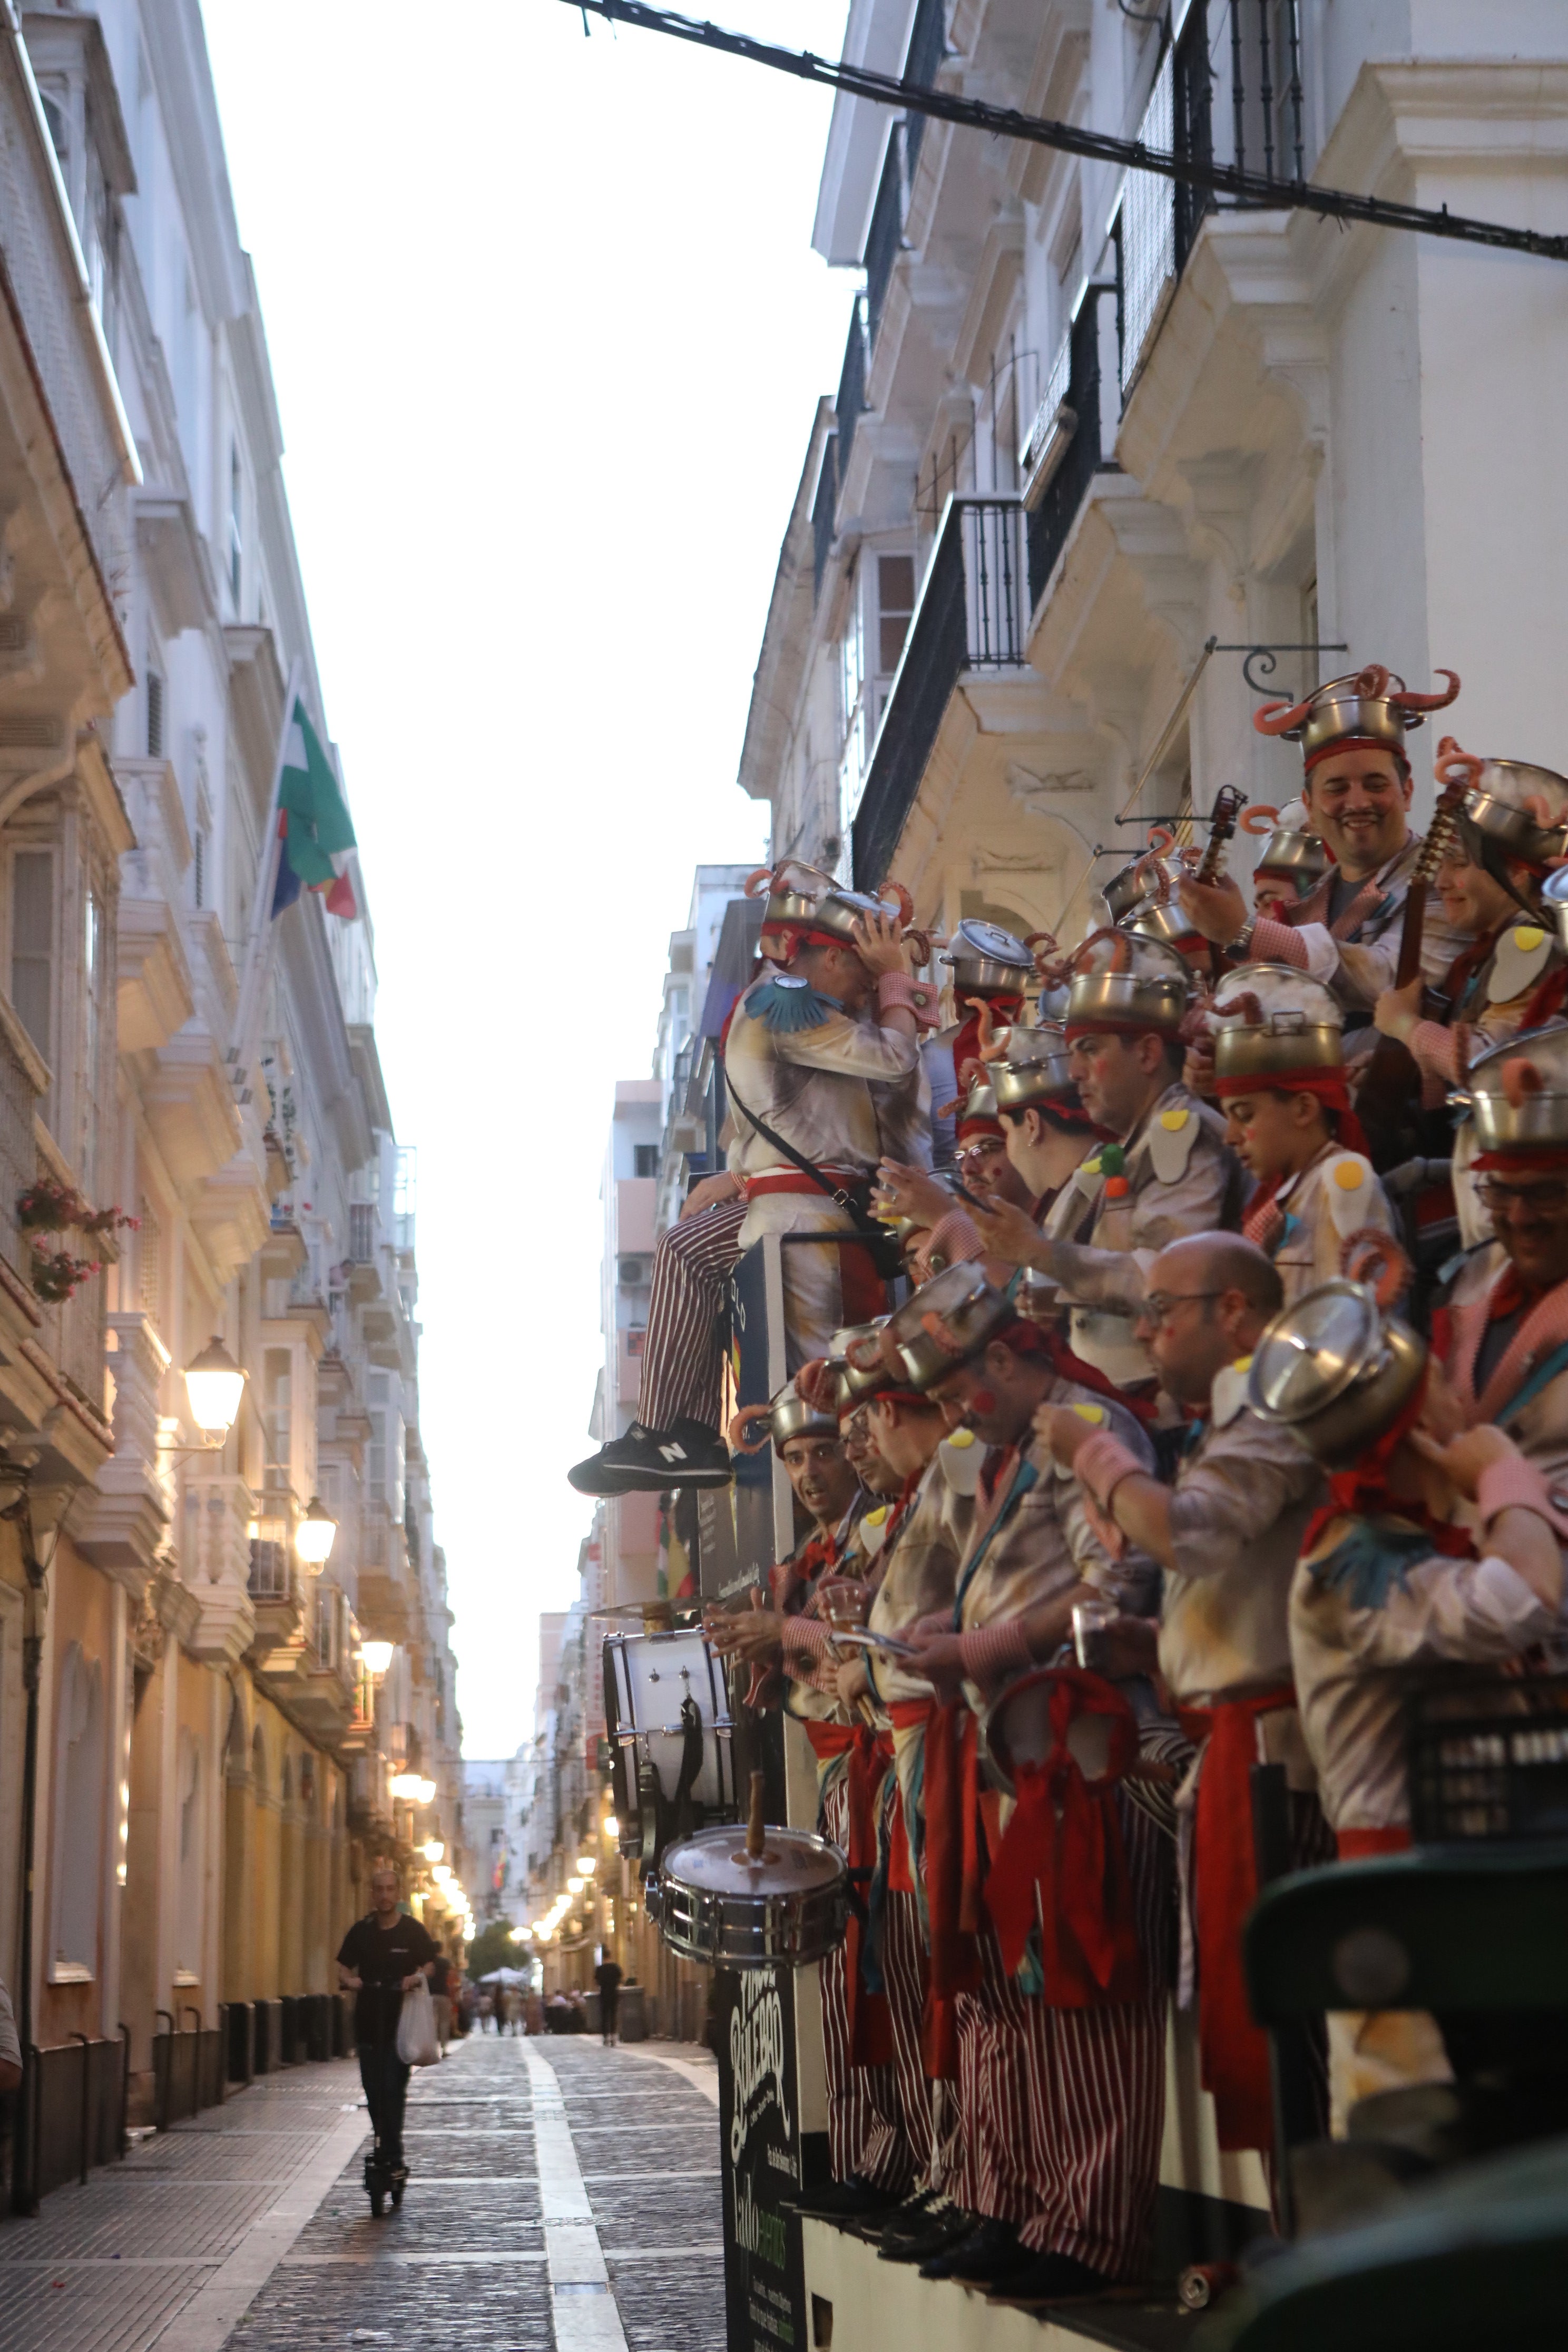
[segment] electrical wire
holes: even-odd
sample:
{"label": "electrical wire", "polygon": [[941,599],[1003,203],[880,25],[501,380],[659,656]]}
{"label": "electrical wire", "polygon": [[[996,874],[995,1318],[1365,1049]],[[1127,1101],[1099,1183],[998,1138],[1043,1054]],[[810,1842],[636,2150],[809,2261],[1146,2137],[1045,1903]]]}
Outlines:
{"label": "electrical wire", "polygon": [[1178,154],[1084,128],[919,85],[861,67],[789,50],[647,5],[647,0],[563,0],[574,9],[729,54],[859,98],[1130,170],[1136,170],[1271,209],[1301,209],[1332,219],[1359,222],[1562,261],[1568,260],[1568,237],[1450,214],[1446,205],[1436,211],[1295,180],[1289,181],[1195,154]]}

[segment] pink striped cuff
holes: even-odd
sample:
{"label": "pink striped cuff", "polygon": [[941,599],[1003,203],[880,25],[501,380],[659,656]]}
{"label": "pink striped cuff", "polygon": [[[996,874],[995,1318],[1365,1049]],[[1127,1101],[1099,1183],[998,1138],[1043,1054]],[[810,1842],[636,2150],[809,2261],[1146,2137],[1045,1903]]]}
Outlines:
{"label": "pink striped cuff", "polygon": [[930,1230],[921,1249],[921,1255],[929,1260],[934,1254],[942,1255],[948,1264],[978,1260],[983,1255],[982,1244],[972,1220],[961,1203],[942,1215]]}
{"label": "pink striped cuff", "polygon": [[1423,1020],[1417,1023],[1406,1040],[1408,1049],[1425,1073],[1430,1072],[1452,1083],[1457,1082],[1460,1076],[1458,1058],[1459,1039],[1458,1031],[1431,1021]]}
{"label": "pink striped cuff", "polygon": [[1248,955],[1249,961],[1280,962],[1303,970],[1310,968],[1306,944],[1296,929],[1268,918],[1260,918],[1254,924]]}
{"label": "pink striped cuff", "polygon": [[1489,1524],[1508,1507],[1530,1508],[1555,1528],[1563,1528],[1563,1517],[1552,1505],[1545,1477],[1536,1465],[1518,1454],[1489,1464],[1481,1472],[1478,1484],[1477,1501],[1484,1521]]}
{"label": "pink striped cuff", "polygon": [[1029,1668],[1035,1662],[1020,1620],[1010,1618],[963,1633],[958,1644],[963,1669],[966,1678],[986,1688],[1004,1681],[1010,1674]]}
{"label": "pink striped cuff", "polygon": [[1109,1511],[1115,1487],[1128,1475],[1142,1473],[1143,1466],[1131,1450],[1110,1432],[1094,1433],[1079,1451],[1074,1461],[1074,1475],[1102,1511]]}
{"label": "pink striped cuff", "polygon": [[824,1655],[829,1640],[829,1629],[821,1620],[802,1615],[788,1615],[782,1622],[782,1642],[786,1654],[792,1651],[815,1658]]}
{"label": "pink striped cuff", "polygon": [[885,971],[878,976],[877,992],[879,1010],[883,1013],[895,1008],[907,1009],[914,1017],[918,1027],[926,1030],[935,1029],[938,1022],[938,993],[930,984],[917,982],[908,973]]}

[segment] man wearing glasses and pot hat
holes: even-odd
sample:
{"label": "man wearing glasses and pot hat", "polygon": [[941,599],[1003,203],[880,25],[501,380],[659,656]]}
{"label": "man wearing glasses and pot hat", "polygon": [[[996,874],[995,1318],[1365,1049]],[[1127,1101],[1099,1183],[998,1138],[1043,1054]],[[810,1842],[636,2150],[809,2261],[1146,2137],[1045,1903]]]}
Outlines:
{"label": "man wearing glasses and pot hat", "polygon": [[[1413,782],[1404,736],[1430,712],[1450,705],[1460,688],[1457,674],[1446,670],[1447,691],[1417,694],[1379,664],[1330,682],[1293,705],[1268,704],[1253,715],[1258,731],[1301,743],[1304,772],[1302,800],[1310,824],[1331,853],[1335,863],[1310,896],[1299,901],[1284,920],[1261,913],[1248,919],[1239,886],[1228,878],[1204,885],[1188,877],[1176,886],[1180,904],[1195,929],[1242,961],[1285,962],[1305,971],[1334,991],[1352,1027],[1365,1025],[1378,997],[1394,981],[1404,905],[1424,838],[1408,827]],[[1422,965],[1428,982],[1436,986],[1463,940],[1436,916],[1426,923]]]}
{"label": "man wearing glasses and pot hat", "polygon": [[[1170,1843],[1146,1813],[1112,1792],[1074,1792],[1100,1814],[1106,1853],[1120,1858],[1104,1881],[1074,1874],[1025,1837],[1022,1847],[977,1783],[978,1717],[1005,1684],[1061,1648],[1075,1604],[1099,1597],[1129,1611],[1153,1606],[1155,1574],[1037,1444],[1033,1418],[1044,1403],[1066,1405],[1098,1428],[1111,1428],[1146,1469],[1153,1455],[1127,1411],[1060,1378],[1045,1338],[973,1265],[955,1265],[924,1287],[886,1328],[901,1378],[988,1445],[951,1613],[910,1628],[910,1673],[933,1684],[924,1731],[924,1875],[931,1939],[930,2068],[957,2081],[963,2139],[957,2201],[980,2218],[974,2231],[922,2263],[922,2274],[984,2282],[1019,2298],[1089,2292],[1142,2272],[1152,2219],[1163,2114]],[[1037,1967],[1030,1953],[1037,1872],[1047,1937]],[[1121,1696],[1098,1685],[1135,1748],[1138,1728]]]}
{"label": "man wearing glasses and pot hat", "polygon": [[[764,934],[784,964],[753,982],[738,999],[723,1045],[731,1138],[726,1172],[703,1180],[657,1248],[636,1423],[568,1475],[579,1491],[597,1495],[729,1483],[730,1459],[720,1433],[723,1286],[737,1255],[765,1234],[855,1234],[849,1195],[865,1192],[883,1148],[877,1088],[892,1096],[918,1075],[918,1023],[934,1020],[932,991],[912,981],[904,935],[908,894],[876,900],[836,887],[786,921],[769,906]],[[785,1252],[786,1353],[791,1368],[824,1352],[834,1327],[883,1306],[882,1287],[868,1253],[822,1244]],[[846,1286],[865,1295],[846,1301]]]}
{"label": "man wearing glasses and pot hat", "polygon": [[1185,1233],[1234,1228],[1240,1221],[1243,1173],[1224,1141],[1223,1122],[1183,1084],[1183,1025],[1189,1009],[1190,977],[1172,949],[1124,932],[1092,933],[1075,958],[1064,1024],[1071,1074],[1084,1114],[1115,1139],[1081,1160],[1037,1232],[1021,1212],[972,1207],[970,1213],[987,1256],[1032,1267],[1058,1286],[1071,1306],[1071,1352],[1121,1389],[1146,1387],[1154,1377],[1148,1351],[1134,1336],[1131,1321],[1153,1254]]}
{"label": "man wearing glasses and pot hat", "polygon": [[1323,1471],[1289,1433],[1268,1423],[1247,1402],[1251,1350],[1285,1300],[1280,1270],[1253,1241],[1215,1233],[1175,1242],[1154,1261],[1140,1321],[1164,1390],[1189,1416],[1173,1487],[1157,1481],[1115,1436],[1053,1406],[1039,1415],[1039,1433],[1100,1507],[1164,1572],[1159,1624],[1122,1616],[1102,1631],[1108,1659],[1126,1671],[1159,1669],[1200,1759],[1180,1802],[1192,1804],[1193,1838],[1180,1846],[1191,1936],[1184,1939],[1181,2001],[1191,2003],[1189,1950],[1195,1957],[1201,2080],[1213,2095],[1221,2149],[1275,2147],[1268,2043],[1250,2017],[1243,1976],[1242,1927],[1258,1893],[1250,1797],[1249,1766],[1260,1758],[1285,1765],[1291,1790],[1292,1865],[1302,1869],[1333,1859],[1299,1722],[1290,1664],[1288,1605],[1304,1529],[1325,1494]]}
{"label": "man wearing glasses and pot hat", "polygon": [[[1418,1337],[1386,1309],[1387,1289],[1340,1279],[1307,1295],[1260,1336],[1247,1380],[1250,1403],[1311,1453],[1328,1474],[1329,1497],[1309,1523],[1290,1595],[1289,1640],[1301,1721],[1324,1808],[1342,1860],[1400,1852],[1412,1843],[1406,1709],[1413,1695],[1434,1671],[1457,1663],[1500,1665],[1554,1635],[1563,1601],[1562,1519],[1542,1474],[1497,1425],[1462,1430],[1462,1409]],[[1421,2011],[1332,2012],[1329,2043],[1334,2129],[1343,2132],[1352,2105],[1373,2092],[1448,2076],[1447,2060],[1436,2024]]]}

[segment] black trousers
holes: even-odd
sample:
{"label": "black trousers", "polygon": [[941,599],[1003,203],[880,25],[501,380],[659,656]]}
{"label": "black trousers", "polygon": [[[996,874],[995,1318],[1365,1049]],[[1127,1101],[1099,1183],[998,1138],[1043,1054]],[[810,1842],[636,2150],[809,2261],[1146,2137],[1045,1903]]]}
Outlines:
{"label": "black trousers", "polygon": [[600,1992],[600,2017],[602,2036],[606,2040],[617,2031],[618,1991],[615,1994],[609,1995]]}
{"label": "black trousers", "polygon": [[361,2075],[374,2135],[376,2161],[389,2169],[404,2166],[403,2136],[406,2094],[411,2070],[398,2056],[395,2042],[359,2044],[358,2054]]}

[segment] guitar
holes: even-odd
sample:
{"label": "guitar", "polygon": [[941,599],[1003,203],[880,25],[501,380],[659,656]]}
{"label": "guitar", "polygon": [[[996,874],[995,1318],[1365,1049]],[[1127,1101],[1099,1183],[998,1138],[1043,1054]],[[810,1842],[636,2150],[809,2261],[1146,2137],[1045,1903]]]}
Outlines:
{"label": "guitar", "polygon": [[[1374,1168],[1382,1174],[1421,1150],[1420,1115],[1421,1074],[1413,1055],[1402,1041],[1380,1034],[1356,1091],[1356,1110],[1367,1137]],[[1452,843],[1464,800],[1474,781],[1474,761],[1443,757],[1441,747],[1437,772],[1441,785],[1429,829],[1412,874],[1404,908],[1394,987],[1405,987],[1421,972],[1426,913],[1431,884]]]}
{"label": "guitar", "polygon": [[1219,788],[1209,821],[1210,837],[1201,863],[1194,878],[1200,884],[1210,884],[1220,878],[1226,845],[1237,832],[1241,811],[1247,806],[1247,796],[1235,787],[1226,785]]}

